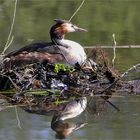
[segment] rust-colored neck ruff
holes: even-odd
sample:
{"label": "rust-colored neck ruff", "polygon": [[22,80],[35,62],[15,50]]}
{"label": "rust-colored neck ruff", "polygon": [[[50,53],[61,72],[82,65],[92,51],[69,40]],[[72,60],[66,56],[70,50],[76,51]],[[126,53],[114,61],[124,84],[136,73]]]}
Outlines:
{"label": "rust-colored neck ruff", "polygon": [[[51,39],[54,44],[56,44],[57,41],[55,40],[60,40],[64,39],[65,35],[67,32],[67,30],[65,24],[62,24],[58,23],[53,26],[52,27],[50,31],[50,33]],[[60,43],[60,45],[61,45],[61,44]]]}

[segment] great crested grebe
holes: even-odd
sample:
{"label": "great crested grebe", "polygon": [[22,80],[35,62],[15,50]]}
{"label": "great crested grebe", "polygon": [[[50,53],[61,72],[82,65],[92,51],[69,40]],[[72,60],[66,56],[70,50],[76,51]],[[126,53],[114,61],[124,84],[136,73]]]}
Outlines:
{"label": "great crested grebe", "polygon": [[37,62],[41,62],[46,61],[52,63],[63,63],[68,64],[74,66],[77,64],[81,66],[81,65],[85,63],[87,57],[85,52],[83,48],[79,43],[69,40],[65,39],[65,34],[71,32],[84,31],[88,31],[86,30],[78,27],[70,22],[65,20],[55,19],[56,24],[52,26],[50,31],[50,35],[52,42],[48,43],[37,43],[31,44],[20,49],[5,56],[11,65],[18,65],[32,63]]}
{"label": "great crested grebe", "polygon": [[85,97],[82,97],[78,98],[65,104],[62,110],[57,111],[57,113],[54,113],[54,115],[51,122],[51,127],[56,133],[56,137],[60,139],[64,138],[73,132],[85,126],[88,123],[83,123],[66,121],[68,119],[74,118],[77,117],[85,111],[87,104],[87,98]]}

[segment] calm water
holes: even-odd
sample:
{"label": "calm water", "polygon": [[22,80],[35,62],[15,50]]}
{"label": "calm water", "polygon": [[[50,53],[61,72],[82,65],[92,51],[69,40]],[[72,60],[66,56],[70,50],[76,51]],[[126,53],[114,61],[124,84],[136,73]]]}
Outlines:
{"label": "calm water", "polygon": [[[139,109],[140,103],[140,97],[134,96],[124,96],[126,97],[111,98],[112,102],[116,104],[120,109],[121,110],[120,112],[116,112],[111,106],[107,105],[105,108],[105,110],[101,111],[97,114],[88,113],[86,112],[74,119],[68,120],[68,122],[73,123],[82,123],[80,122],[88,123],[86,126],[76,131],[66,138],[69,139],[82,139],[87,140],[85,139],[100,140],[139,140],[140,138],[139,132],[140,126],[140,107]],[[1,123],[0,124],[0,139],[3,140],[45,140],[54,139],[55,137],[55,132],[51,130],[50,126],[51,120],[51,116],[43,116],[34,114],[30,114],[18,108],[18,112],[21,123],[21,125],[22,129],[18,128],[17,121],[14,109],[5,109],[7,110],[1,111],[0,116]]]}
{"label": "calm water", "polygon": [[[139,33],[140,23],[140,1],[138,0],[87,0],[81,10],[77,14],[72,21],[76,24],[89,30],[89,33],[76,33],[68,35],[68,38],[75,40],[83,45],[113,45],[112,34],[115,33],[118,46],[119,45],[135,44],[140,44],[140,37]],[[66,138],[71,139],[115,140],[122,140],[126,139],[131,140],[139,140],[140,138],[139,132],[140,128],[140,96],[132,96],[115,97],[110,100],[121,109],[120,113],[113,109],[110,105],[106,105],[103,111],[101,109],[98,114],[84,112],[78,117],[67,121],[73,123],[81,122],[88,123],[86,126],[76,131]],[[79,0],[71,0],[67,1],[61,0],[20,0],[18,3],[16,18],[13,34],[15,38],[13,43],[8,52],[33,42],[50,40],[49,37],[49,28],[54,23],[52,19],[58,18],[69,19],[81,1]],[[55,138],[55,132],[50,128],[52,116],[37,115],[28,113],[19,108],[18,111],[22,129],[18,128],[17,121],[14,109],[7,109],[0,112],[0,139],[3,140],[46,140]],[[7,39],[12,18],[13,5],[14,1],[10,0],[0,0],[0,47],[1,51]],[[117,49],[117,58],[115,64],[116,66],[121,72],[126,70],[130,67],[140,62],[140,49]],[[107,50],[112,58],[112,49]],[[92,56],[91,51],[89,51],[89,56]]]}

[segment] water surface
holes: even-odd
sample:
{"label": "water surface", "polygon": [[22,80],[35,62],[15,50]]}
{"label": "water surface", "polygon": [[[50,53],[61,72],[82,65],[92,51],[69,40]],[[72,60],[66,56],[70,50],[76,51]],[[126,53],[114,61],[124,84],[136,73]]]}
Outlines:
{"label": "water surface", "polygon": [[[126,97],[118,98],[112,98],[111,100],[119,107],[121,111],[120,112],[116,112],[111,106],[107,105],[105,110],[97,114],[88,113],[86,112],[74,119],[68,120],[68,122],[74,123],[81,122],[88,123],[86,126],[76,131],[66,138],[69,139],[85,139],[106,140],[120,140],[124,139],[131,140],[136,140],[140,139],[139,131],[140,127],[140,107],[139,109],[140,103],[140,97],[134,96],[124,96]],[[21,130],[18,126],[16,117],[14,109],[7,109],[3,111],[1,111],[0,116],[1,123],[0,124],[0,139],[9,140],[19,140],[17,139],[24,140],[35,140],[46,139],[46,140],[55,138],[55,132],[51,130],[50,125],[51,120],[51,116],[43,116],[34,114],[30,114],[18,108],[18,112],[21,124]]]}

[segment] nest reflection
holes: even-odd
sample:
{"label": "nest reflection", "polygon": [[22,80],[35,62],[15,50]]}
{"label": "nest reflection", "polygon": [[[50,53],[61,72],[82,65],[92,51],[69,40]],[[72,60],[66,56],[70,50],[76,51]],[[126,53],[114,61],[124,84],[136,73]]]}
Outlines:
{"label": "nest reflection", "polygon": [[[51,115],[52,117],[51,126],[52,130],[56,132],[56,138],[63,139],[70,135],[72,133],[79,129],[83,128],[84,126],[88,124],[88,123],[85,118],[84,120],[80,120],[80,115],[84,113],[88,113],[98,116],[103,113],[106,112],[107,108],[107,106],[106,101],[100,98],[101,97],[93,98],[92,100],[88,98],[88,99],[85,97],[81,97],[74,100],[72,100],[66,103],[63,103],[59,105],[52,105],[48,106],[45,102],[39,104],[29,105],[22,107],[21,108],[30,113],[33,113],[43,115]],[[78,119],[78,120],[73,119],[75,118]]]}

